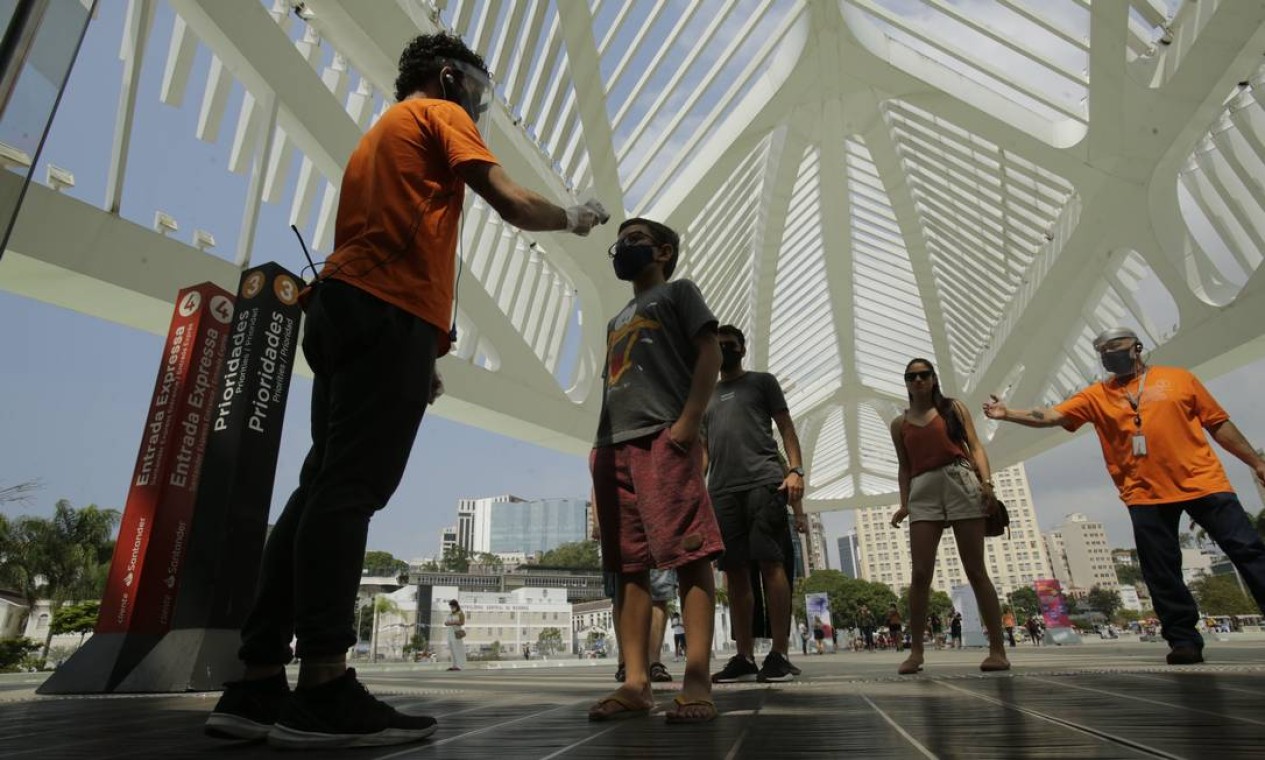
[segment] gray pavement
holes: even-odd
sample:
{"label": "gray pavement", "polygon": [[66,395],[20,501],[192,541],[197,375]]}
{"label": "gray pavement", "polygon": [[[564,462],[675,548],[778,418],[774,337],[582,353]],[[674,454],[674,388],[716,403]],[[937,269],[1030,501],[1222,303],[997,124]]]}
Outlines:
{"label": "gray pavement", "polygon": [[[1265,643],[1209,643],[1206,665],[1180,668],[1165,666],[1163,644],[1098,642],[1076,647],[1015,648],[1012,672],[983,675],[977,670],[982,651],[929,651],[925,672],[915,677],[898,677],[894,670],[903,656],[894,652],[852,653],[795,658],[805,674],[797,683],[777,685],[743,684],[716,687],[720,719],[703,726],[666,726],[661,715],[680,684],[656,684],[660,707],[651,717],[597,725],[584,719],[587,706],[613,687],[613,662],[591,661],[451,673],[409,666],[378,666],[360,671],[369,687],[402,710],[435,715],[441,729],[426,743],[396,748],[309,753],[316,757],[389,758],[495,758],[499,760],[569,758],[790,758],[807,757],[910,758],[1265,758]],[[245,760],[277,756],[264,745],[214,741],[199,730],[217,695],[42,697],[33,694],[39,675],[17,674],[0,678],[0,758],[229,758]],[[679,677],[682,665],[668,662],[669,670]]]}

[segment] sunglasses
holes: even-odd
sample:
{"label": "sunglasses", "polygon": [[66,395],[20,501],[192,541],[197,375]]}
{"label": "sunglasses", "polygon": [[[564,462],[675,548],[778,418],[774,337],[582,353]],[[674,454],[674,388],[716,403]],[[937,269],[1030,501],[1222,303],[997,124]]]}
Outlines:
{"label": "sunglasses", "polygon": [[934,372],[929,370],[908,372],[903,375],[906,382],[911,382],[923,380],[928,380],[934,378]]}

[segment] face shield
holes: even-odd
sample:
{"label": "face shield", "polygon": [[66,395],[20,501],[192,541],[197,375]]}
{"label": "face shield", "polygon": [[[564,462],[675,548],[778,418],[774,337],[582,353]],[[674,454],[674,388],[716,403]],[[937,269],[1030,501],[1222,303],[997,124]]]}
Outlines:
{"label": "face shield", "polygon": [[[482,115],[490,108],[494,93],[492,83],[488,75],[476,67],[465,62],[449,60],[444,65],[453,70],[453,84],[441,79],[445,98],[462,106],[477,125]],[[454,84],[456,91],[450,91]]]}

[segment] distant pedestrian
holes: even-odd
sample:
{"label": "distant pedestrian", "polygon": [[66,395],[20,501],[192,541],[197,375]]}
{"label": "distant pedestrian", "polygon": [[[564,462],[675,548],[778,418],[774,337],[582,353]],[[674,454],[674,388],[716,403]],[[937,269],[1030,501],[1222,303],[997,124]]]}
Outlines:
{"label": "distant pedestrian", "polygon": [[958,649],[962,648],[963,635],[962,634],[962,620],[960,612],[955,612],[951,621],[950,626],[951,648]]}
{"label": "distant pedestrian", "polygon": [[877,625],[875,617],[868,607],[869,606],[862,604],[858,610],[857,617],[857,623],[865,642],[865,649],[872,652],[876,649],[874,636]]}
{"label": "distant pedestrian", "polygon": [[1004,612],[1002,618],[1002,625],[1006,633],[1010,647],[1014,648],[1016,646],[1015,633],[1016,622],[1014,614],[1012,610],[1008,608]]}
{"label": "distant pedestrian", "polygon": [[824,655],[824,637],[825,639],[824,625],[819,616],[814,616],[813,621],[813,636],[815,643],[816,650],[818,655]]}
{"label": "distant pedestrian", "polygon": [[932,612],[929,617],[929,624],[932,635],[933,644],[936,649],[942,649],[944,644],[943,629],[943,622],[940,616],[936,612]]}
{"label": "distant pedestrian", "polygon": [[466,664],[466,653],[464,640],[467,634],[465,628],[466,617],[457,599],[453,599],[449,601],[450,613],[445,620],[444,624],[447,630],[447,642],[449,647],[452,664],[447,670],[451,671],[460,671]]}
{"label": "distant pedestrian", "polygon": [[902,632],[903,624],[902,618],[896,606],[891,604],[886,615],[886,621],[889,631],[889,638],[894,644],[896,651],[901,651],[903,638]]}
{"label": "distant pedestrian", "polygon": [[806,624],[801,621],[798,625],[799,633],[801,640],[803,655],[808,656],[808,642],[811,636],[808,628]]}

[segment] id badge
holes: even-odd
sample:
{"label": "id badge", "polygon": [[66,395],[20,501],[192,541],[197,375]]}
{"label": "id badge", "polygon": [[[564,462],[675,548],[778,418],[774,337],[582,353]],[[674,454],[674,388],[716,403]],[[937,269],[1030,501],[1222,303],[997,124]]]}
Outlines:
{"label": "id badge", "polygon": [[1146,456],[1147,452],[1147,448],[1145,436],[1141,434],[1138,434],[1131,437],[1132,445],[1132,452],[1133,456],[1138,457]]}

